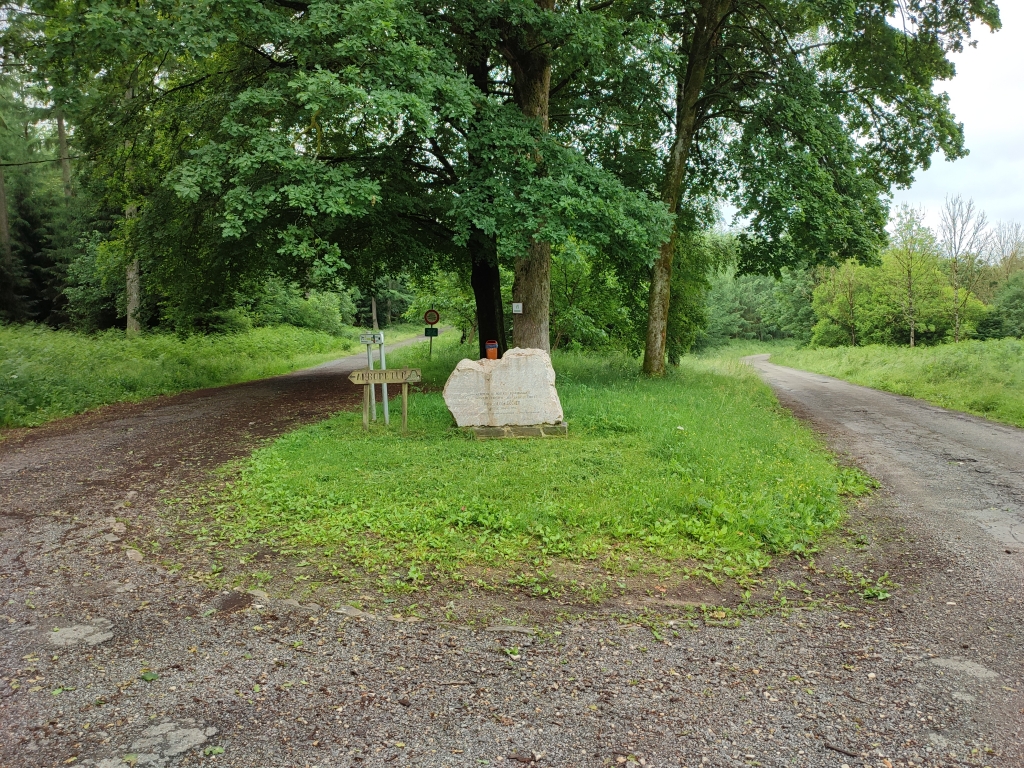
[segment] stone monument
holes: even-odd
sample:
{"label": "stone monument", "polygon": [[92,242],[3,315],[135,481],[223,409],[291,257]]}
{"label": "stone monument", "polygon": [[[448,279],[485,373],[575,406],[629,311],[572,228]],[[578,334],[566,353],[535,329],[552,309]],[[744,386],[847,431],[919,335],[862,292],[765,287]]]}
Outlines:
{"label": "stone monument", "polygon": [[444,387],[444,399],[458,426],[471,428],[479,438],[565,436],[567,432],[560,401],[555,386],[555,373],[548,354],[544,350],[515,348],[507,351],[501,359],[461,360]]}

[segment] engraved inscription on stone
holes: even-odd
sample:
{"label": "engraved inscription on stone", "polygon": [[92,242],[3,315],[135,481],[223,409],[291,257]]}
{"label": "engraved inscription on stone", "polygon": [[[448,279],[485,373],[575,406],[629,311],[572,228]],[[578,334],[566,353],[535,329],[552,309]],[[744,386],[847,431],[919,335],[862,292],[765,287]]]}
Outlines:
{"label": "engraved inscription on stone", "polygon": [[557,424],[563,421],[563,413],[555,386],[555,375],[548,354],[542,350],[516,348],[508,351],[501,360],[462,360],[450,376],[444,390],[445,401],[459,426],[491,426]]}

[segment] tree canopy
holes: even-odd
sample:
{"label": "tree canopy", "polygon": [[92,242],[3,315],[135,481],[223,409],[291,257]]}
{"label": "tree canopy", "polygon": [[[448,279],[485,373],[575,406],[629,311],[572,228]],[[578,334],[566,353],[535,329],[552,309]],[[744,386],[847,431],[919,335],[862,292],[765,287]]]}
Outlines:
{"label": "tree canopy", "polygon": [[[699,285],[711,259],[694,251],[726,200],[738,211],[740,269],[777,274],[786,267],[874,260],[884,244],[888,192],[904,185],[940,151],[951,159],[965,154],[963,134],[937,84],[955,75],[948,54],[972,42],[977,25],[999,28],[998,10],[991,0],[613,0],[588,4],[535,0],[433,3],[426,0],[97,0],[28,0],[5,6],[4,66],[26,99],[68,119],[77,187],[86,192],[92,207],[80,241],[115,274],[137,260],[152,316],[185,326],[271,276],[312,288],[344,283],[368,288],[383,276],[445,270],[472,284],[481,338],[504,333],[501,267],[513,276],[513,296],[528,307],[513,329],[516,343],[546,347],[558,330],[549,330],[552,255],[579,274],[609,275],[646,318],[646,370],[656,375],[663,369],[670,321],[684,328],[688,285]],[[688,254],[679,264],[690,282],[672,279],[675,254]],[[680,305],[670,311],[674,284]]]}

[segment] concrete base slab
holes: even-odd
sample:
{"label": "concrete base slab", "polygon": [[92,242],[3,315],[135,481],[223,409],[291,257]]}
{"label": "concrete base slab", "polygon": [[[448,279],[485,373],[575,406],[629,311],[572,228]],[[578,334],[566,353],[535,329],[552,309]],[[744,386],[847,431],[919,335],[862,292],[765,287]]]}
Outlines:
{"label": "concrete base slab", "polygon": [[536,438],[555,437],[567,437],[567,423],[563,422],[558,424],[518,425],[509,425],[496,427],[488,426],[474,426],[467,429],[478,439]]}

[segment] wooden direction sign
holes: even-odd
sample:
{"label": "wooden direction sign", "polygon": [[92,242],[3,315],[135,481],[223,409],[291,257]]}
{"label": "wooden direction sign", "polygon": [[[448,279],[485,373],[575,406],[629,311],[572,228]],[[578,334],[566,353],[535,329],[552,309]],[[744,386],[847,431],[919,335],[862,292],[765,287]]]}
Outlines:
{"label": "wooden direction sign", "polygon": [[396,384],[413,383],[421,381],[421,374],[419,369],[410,369],[406,368],[396,369],[377,369],[371,370],[364,368],[352,372],[349,377],[351,383],[364,385],[371,384]]}
{"label": "wooden direction sign", "polygon": [[351,382],[358,385],[363,385],[364,390],[363,405],[363,422],[364,430],[369,430],[369,422],[370,406],[372,395],[372,387],[377,384],[402,384],[402,429],[407,430],[408,398],[409,384],[421,381],[421,369],[402,368],[398,369],[374,369],[364,368],[352,372],[349,377]]}

